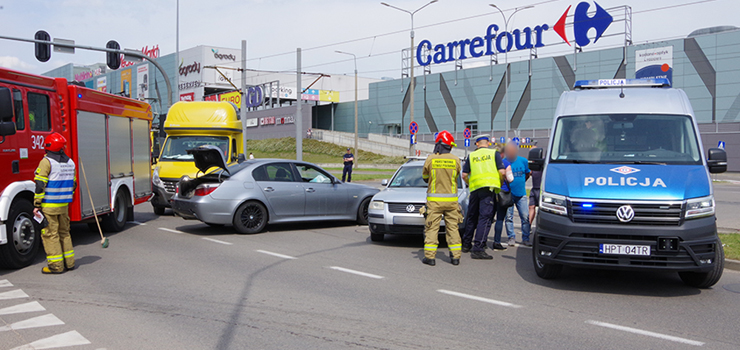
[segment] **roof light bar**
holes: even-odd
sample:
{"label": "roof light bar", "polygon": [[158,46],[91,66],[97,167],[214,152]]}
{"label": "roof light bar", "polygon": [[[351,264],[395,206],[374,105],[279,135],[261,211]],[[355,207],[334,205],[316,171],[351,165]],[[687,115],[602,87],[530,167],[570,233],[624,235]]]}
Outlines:
{"label": "roof light bar", "polygon": [[670,81],[665,78],[655,78],[653,79],[610,79],[588,80],[579,80],[574,85],[574,89],[592,89],[615,88],[640,87],[670,87],[671,85]]}

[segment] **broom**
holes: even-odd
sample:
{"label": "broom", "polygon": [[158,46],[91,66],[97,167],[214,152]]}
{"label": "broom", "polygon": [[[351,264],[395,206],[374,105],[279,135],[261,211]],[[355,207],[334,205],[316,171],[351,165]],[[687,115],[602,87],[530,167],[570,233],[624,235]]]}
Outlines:
{"label": "broom", "polygon": [[106,248],[109,246],[109,242],[108,238],[104,237],[95,209],[95,208],[88,183],[83,164],[80,159],[80,165],[85,183],[87,192],[91,203],[93,213],[95,217],[95,221],[97,225],[101,238],[101,244],[102,248]]}

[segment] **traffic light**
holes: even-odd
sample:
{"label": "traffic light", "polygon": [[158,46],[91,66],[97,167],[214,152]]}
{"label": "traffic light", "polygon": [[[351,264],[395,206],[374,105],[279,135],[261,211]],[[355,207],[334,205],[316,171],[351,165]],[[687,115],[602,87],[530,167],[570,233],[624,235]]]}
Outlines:
{"label": "traffic light", "polygon": [[[35,43],[35,56],[39,62],[45,62],[49,61],[51,54],[51,44]],[[35,33],[35,40],[50,41],[52,40],[48,32],[40,30]]]}
{"label": "traffic light", "polygon": [[[106,53],[107,59],[107,66],[111,69],[115,70],[119,68],[121,64],[121,59],[119,53],[113,53],[110,52]],[[120,50],[120,45],[116,41],[112,40],[106,44],[106,48],[111,49]]]}

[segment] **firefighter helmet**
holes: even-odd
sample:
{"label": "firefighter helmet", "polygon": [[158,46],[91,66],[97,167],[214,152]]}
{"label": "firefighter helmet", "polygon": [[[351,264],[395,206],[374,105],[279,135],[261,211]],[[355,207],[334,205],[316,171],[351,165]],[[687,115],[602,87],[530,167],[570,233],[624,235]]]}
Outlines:
{"label": "firefighter helmet", "polygon": [[453,138],[452,134],[445,130],[439,132],[434,143],[441,142],[448,145],[452,147],[456,147],[456,145],[454,141],[454,136]]}
{"label": "firefighter helmet", "polygon": [[44,145],[45,150],[54,152],[58,152],[62,150],[66,144],[67,141],[65,137],[60,134],[55,132],[45,138]]}

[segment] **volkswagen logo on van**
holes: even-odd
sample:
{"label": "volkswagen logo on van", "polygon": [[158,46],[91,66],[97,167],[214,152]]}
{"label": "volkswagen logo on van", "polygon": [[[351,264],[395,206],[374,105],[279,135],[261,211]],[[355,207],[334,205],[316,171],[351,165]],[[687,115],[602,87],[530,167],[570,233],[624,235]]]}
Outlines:
{"label": "volkswagen logo on van", "polygon": [[629,205],[623,205],[617,209],[616,215],[619,220],[624,223],[625,223],[629,222],[633,220],[635,214],[633,208]]}
{"label": "volkswagen logo on van", "polygon": [[415,206],[413,204],[409,204],[406,208],[406,211],[409,213],[413,213],[415,210]]}

